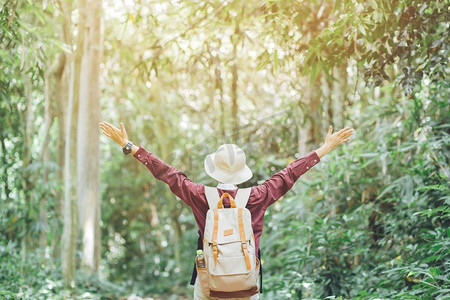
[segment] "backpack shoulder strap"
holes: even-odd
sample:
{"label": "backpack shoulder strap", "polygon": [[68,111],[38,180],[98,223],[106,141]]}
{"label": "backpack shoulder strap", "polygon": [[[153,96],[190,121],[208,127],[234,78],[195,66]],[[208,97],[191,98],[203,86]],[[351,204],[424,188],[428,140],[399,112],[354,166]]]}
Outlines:
{"label": "backpack shoulder strap", "polygon": [[251,192],[251,188],[246,188],[242,189],[238,189],[238,191],[235,198],[236,206],[237,207],[245,208],[248,202]]}
{"label": "backpack shoulder strap", "polygon": [[220,199],[217,188],[205,186],[205,194],[208,204],[209,208],[217,208],[218,203],[220,200]]}

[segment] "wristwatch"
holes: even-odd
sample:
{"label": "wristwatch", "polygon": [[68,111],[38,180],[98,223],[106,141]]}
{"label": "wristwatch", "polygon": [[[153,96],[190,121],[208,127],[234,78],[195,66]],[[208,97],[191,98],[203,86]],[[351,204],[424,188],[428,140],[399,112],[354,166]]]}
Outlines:
{"label": "wristwatch", "polygon": [[127,155],[130,153],[131,153],[131,151],[133,144],[131,141],[128,141],[126,145],[122,148],[124,154]]}

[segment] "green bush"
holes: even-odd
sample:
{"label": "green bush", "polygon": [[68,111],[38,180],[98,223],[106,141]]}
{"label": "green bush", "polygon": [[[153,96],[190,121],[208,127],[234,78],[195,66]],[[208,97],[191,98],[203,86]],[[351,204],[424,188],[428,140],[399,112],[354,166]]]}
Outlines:
{"label": "green bush", "polygon": [[[448,182],[449,144],[448,126],[449,112],[441,108],[448,106],[448,97],[441,98],[436,91],[442,92],[445,86],[438,82],[435,86],[421,89],[413,100],[404,98],[397,102],[383,100],[368,108],[368,111],[378,111],[373,115],[364,115],[365,121],[351,144],[326,158],[279,203],[270,209],[262,242],[265,263],[267,294],[292,299],[322,298],[332,296],[356,299],[445,299],[450,292],[450,278],[448,249],[450,244],[450,190]],[[391,126],[395,117],[402,120],[401,126]],[[426,93],[433,100],[424,105]]]}

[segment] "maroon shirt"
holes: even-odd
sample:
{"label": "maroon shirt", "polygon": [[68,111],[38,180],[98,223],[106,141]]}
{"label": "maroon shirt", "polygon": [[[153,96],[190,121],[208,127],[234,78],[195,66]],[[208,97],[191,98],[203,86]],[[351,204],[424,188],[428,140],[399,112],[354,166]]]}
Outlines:
{"label": "maroon shirt", "polygon": [[[321,160],[314,150],[305,156],[292,162],[285,168],[272,176],[262,184],[251,188],[251,192],[249,200],[246,207],[250,211],[252,218],[252,224],[255,237],[256,249],[259,249],[260,238],[263,228],[264,213],[268,206],[272,204],[290,190],[299,177],[305,173]],[[191,181],[184,173],[173,167],[167,164],[153,154],[148,152],[145,148],[139,146],[139,150],[133,156],[147,167],[154,177],[168,184],[172,192],[191,207],[193,213],[199,229],[202,235],[204,231],[206,215],[209,208],[205,194],[205,186]],[[220,196],[226,191],[234,198],[238,190],[225,190],[219,189]]]}

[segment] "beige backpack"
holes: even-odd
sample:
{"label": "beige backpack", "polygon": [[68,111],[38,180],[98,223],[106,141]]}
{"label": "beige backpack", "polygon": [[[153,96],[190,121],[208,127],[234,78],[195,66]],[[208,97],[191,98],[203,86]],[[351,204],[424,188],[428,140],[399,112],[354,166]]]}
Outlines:
{"label": "beige backpack", "polygon": [[[203,244],[203,250],[206,262],[206,269],[197,269],[201,287],[204,294],[211,297],[225,298],[248,297],[258,293],[257,283],[259,272],[260,263],[256,255],[254,238],[250,211],[245,208],[251,192],[251,188],[245,189],[239,189],[234,200],[228,193],[224,193],[219,199],[219,194],[216,188],[209,187],[205,187],[206,197],[210,208],[207,212]],[[231,208],[224,208],[223,201],[225,197],[229,197]]]}

